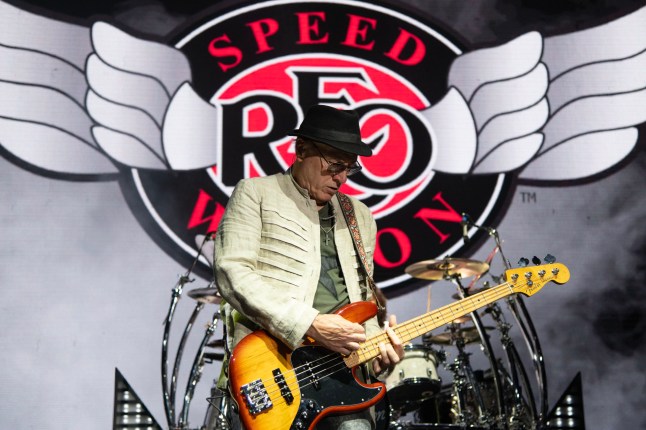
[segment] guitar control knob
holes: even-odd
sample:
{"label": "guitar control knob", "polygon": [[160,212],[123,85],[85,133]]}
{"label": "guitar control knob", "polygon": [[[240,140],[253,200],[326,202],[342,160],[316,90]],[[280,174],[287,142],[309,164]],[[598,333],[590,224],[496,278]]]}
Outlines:
{"label": "guitar control knob", "polygon": [[305,420],[307,420],[309,415],[307,411],[305,410],[301,412],[300,416]]}
{"label": "guitar control knob", "polygon": [[299,420],[297,420],[294,425],[298,429],[302,429],[304,428],[304,424]]}
{"label": "guitar control knob", "polygon": [[315,405],[313,401],[311,400],[310,399],[307,403],[307,408],[310,409],[314,409],[315,407]]}

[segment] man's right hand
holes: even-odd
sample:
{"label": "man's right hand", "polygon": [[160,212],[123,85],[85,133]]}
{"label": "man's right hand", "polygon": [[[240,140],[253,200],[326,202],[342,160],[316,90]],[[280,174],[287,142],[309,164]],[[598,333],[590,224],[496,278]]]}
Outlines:
{"label": "man's right hand", "polygon": [[332,314],[319,314],[315,319],[306,334],[322,346],[332,351],[347,355],[359,348],[361,343],[366,340],[365,330],[360,324],[348,321],[340,315]]}

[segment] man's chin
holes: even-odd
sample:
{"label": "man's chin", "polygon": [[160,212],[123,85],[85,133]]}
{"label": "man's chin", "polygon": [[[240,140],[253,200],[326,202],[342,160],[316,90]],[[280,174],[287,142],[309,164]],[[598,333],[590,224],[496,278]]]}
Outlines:
{"label": "man's chin", "polygon": [[320,199],[315,199],[316,202],[318,206],[322,206],[330,202],[336,193],[334,194],[329,194],[325,193],[327,194],[323,194]]}

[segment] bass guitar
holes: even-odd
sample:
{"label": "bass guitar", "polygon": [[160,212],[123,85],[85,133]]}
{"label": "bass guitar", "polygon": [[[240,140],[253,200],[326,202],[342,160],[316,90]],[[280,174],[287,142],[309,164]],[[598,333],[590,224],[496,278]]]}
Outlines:
{"label": "bass guitar", "polygon": [[[240,418],[245,428],[249,430],[299,430],[312,429],[326,415],[356,412],[368,408],[382,399],[385,394],[385,385],[380,382],[368,384],[361,382],[356,376],[357,367],[380,355],[379,344],[389,342],[389,336],[384,332],[369,338],[356,350],[346,357],[314,344],[300,346],[293,351],[263,330],[258,330],[243,338],[232,352],[229,364],[229,381],[231,394],[236,403]],[[489,304],[513,294],[520,293],[530,297],[551,281],[563,285],[570,279],[570,272],[561,262],[537,266],[512,269],[505,271],[506,282],[397,325],[392,329],[404,343]],[[343,307],[337,312],[349,321],[362,323],[376,315],[376,306],[371,302],[356,302]]]}

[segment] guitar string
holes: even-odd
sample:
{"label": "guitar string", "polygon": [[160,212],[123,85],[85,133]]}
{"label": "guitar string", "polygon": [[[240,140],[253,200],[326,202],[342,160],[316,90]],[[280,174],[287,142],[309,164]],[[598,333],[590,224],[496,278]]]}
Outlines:
{"label": "guitar string", "polygon": [[[331,353],[314,360],[306,365],[295,366],[290,372],[290,382],[287,382],[287,377],[284,378],[287,385],[296,383],[298,386],[298,376],[302,375],[306,371],[312,373],[313,379],[317,380],[326,378],[341,370],[347,368],[346,364],[342,357],[336,353]],[[510,295],[504,287],[511,287],[511,294],[515,293],[514,288],[527,286],[527,282],[513,287],[506,282],[490,289],[487,295],[484,291],[481,296],[490,295],[489,299],[485,305]],[[379,335],[375,336],[366,342],[372,344],[368,348],[362,347],[362,350],[370,352],[369,356],[373,356],[378,348],[378,344],[374,345],[375,339],[388,338],[386,332]],[[332,361],[338,361],[332,367],[323,369],[320,373],[311,372],[312,363],[330,358],[332,359],[317,365],[314,367],[320,367],[325,365]],[[417,335],[412,338],[420,336],[419,329],[409,330],[410,322],[423,317],[427,317],[430,315],[424,315],[402,324],[404,330],[398,330],[410,336],[411,331]],[[269,380],[273,383],[265,385],[267,394],[271,395],[280,394],[280,385],[273,380]],[[431,313],[446,313],[447,310],[452,314],[451,319],[457,318],[474,310],[470,311],[456,315],[452,308],[456,304],[452,304],[444,310],[441,308]],[[287,403],[282,395],[273,402],[278,405],[282,403]],[[543,279],[545,283],[553,281],[556,276],[552,276],[546,279]],[[317,381],[313,381],[301,386],[303,388],[316,383]],[[278,387],[278,390],[267,391],[268,386],[273,389],[273,385]],[[300,370],[308,365],[310,369]],[[484,305],[474,308],[477,310]],[[442,324],[443,325],[451,321],[450,320]],[[471,299],[468,297],[464,300]],[[478,297],[478,295],[470,298]]]}
{"label": "guitar string", "polygon": [[[338,361],[332,368],[324,368],[322,372],[319,373],[312,371],[312,363],[331,357],[333,358],[327,362],[314,366],[314,368],[323,366],[336,359],[342,358],[334,353],[332,353],[311,362],[304,366],[296,366],[293,370],[289,372],[291,374],[289,383],[285,377],[285,384],[298,382],[298,376],[302,375],[301,368],[308,366],[310,367],[304,371],[312,374],[313,379],[320,379],[328,377],[340,370],[338,365],[341,365],[346,368],[344,360]],[[360,349],[370,353],[369,356],[374,356],[374,354],[378,348],[378,344],[374,345],[375,339],[379,343],[380,338],[388,339],[387,334],[383,333],[370,339],[369,342],[372,345],[367,348],[365,346]],[[267,394],[271,396],[280,393],[280,386],[272,382],[265,386]],[[495,300],[489,300],[488,303],[498,300],[508,295],[507,290],[503,288],[499,289],[495,287],[493,288],[504,294],[488,294]],[[415,337],[419,336],[419,331],[416,327],[414,330],[408,330],[411,325],[410,322],[404,324],[404,330],[399,330],[400,333],[410,336],[411,332],[417,333]],[[451,308],[441,310],[434,312],[447,313],[448,310],[452,317],[446,319],[448,323],[450,319],[456,318],[470,312],[462,313],[457,316],[456,315]],[[317,381],[314,381],[302,386],[305,387],[315,383]],[[499,287],[503,287],[507,285],[507,282],[498,286]],[[278,387],[278,390],[273,390],[274,385]],[[460,310],[464,310],[464,306],[462,306]],[[277,399],[284,399],[282,396]],[[416,318],[419,319],[425,316],[423,316]],[[330,372],[325,375],[324,372]],[[496,292],[494,291],[490,291],[489,293]]]}
{"label": "guitar string", "polygon": [[[307,372],[311,372],[314,379],[324,379],[347,367],[341,356],[336,353],[331,353],[314,360],[306,365],[297,366],[290,371],[289,382],[287,381],[288,377],[285,375],[285,382],[288,386],[294,383],[298,384],[298,377]],[[488,304],[510,295],[505,288],[501,288],[497,291],[498,287],[510,286],[508,281],[491,289],[490,293],[499,293],[495,294],[489,294],[493,300],[487,301]],[[370,352],[369,356],[373,356],[378,348],[378,344],[374,345],[375,338],[388,338],[387,334],[383,333],[370,339],[367,343],[371,344],[368,348],[362,347],[361,349],[365,351]],[[270,396],[280,394],[280,386],[273,379],[266,382],[272,381],[265,386],[266,391]],[[338,361],[332,366],[324,369],[318,373],[311,371],[311,364],[328,358],[332,359],[314,366],[319,367],[326,365],[332,361]],[[415,333],[417,338],[420,334],[419,329],[410,330],[408,327],[410,326],[409,322],[402,324],[404,330],[399,330],[409,336],[411,333]],[[441,308],[434,312],[446,313],[450,311],[452,320],[453,319],[473,311],[467,311],[456,316],[455,312],[451,308],[443,309]],[[276,404],[287,403],[282,395],[273,402]],[[301,387],[304,388],[316,383],[316,381],[311,381]],[[517,286],[525,286],[528,284],[525,283]],[[308,366],[310,367],[310,369],[301,370]],[[279,388],[273,390],[273,385]],[[546,280],[548,283],[552,278]],[[420,315],[417,319],[424,317]]]}
{"label": "guitar string", "polygon": [[[337,361],[331,367],[325,368],[321,371],[317,372],[311,372],[312,376],[311,381],[301,386],[301,388],[305,388],[316,383],[318,380],[326,378],[338,372],[347,368],[340,356],[333,354],[329,354],[334,358],[328,361]],[[290,383],[298,382],[298,377],[304,373],[299,371],[305,366],[297,366],[290,372]],[[278,384],[268,384],[266,386],[267,391],[271,399],[272,395],[280,394],[280,389],[276,390],[273,389],[272,385],[278,386]],[[281,395],[273,402],[277,405],[287,403],[285,399]],[[506,296],[506,290],[502,289],[498,291],[504,294],[495,294],[496,300]],[[368,351],[372,351],[372,355],[378,348],[378,346],[372,345],[368,348]],[[419,333],[419,329],[411,330],[406,329],[405,331],[408,336],[412,332]],[[455,313],[451,312],[454,318]],[[306,369],[305,372],[310,371]],[[293,380],[295,376],[296,381]],[[317,366],[321,367],[322,365]]]}
{"label": "guitar string", "polygon": [[[313,366],[312,364],[332,356],[332,360],[340,358],[333,353],[326,356],[324,356],[307,364],[309,368],[304,371],[311,373],[314,378],[326,377],[338,371],[334,367],[330,368],[324,368],[322,373],[317,373],[316,368],[326,365],[330,361],[319,364]],[[367,347],[365,346],[361,349],[371,354],[367,355],[373,356],[378,348],[378,344],[382,339],[387,340],[387,334],[383,333],[370,339],[371,346]],[[296,377],[296,383],[299,377],[303,372],[300,371],[303,366],[297,366],[289,373],[292,374],[288,383],[285,377],[285,383],[288,384],[293,382],[294,377]],[[419,335],[419,331],[416,327],[413,331],[408,328],[415,325],[409,321],[403,328],[399,330],[400,334],[405,334],[410,336],[410,333],[413,332]],[[267,392],[271,396],[276,394],[276,390],[272,390],[274,385],[278,386],[278,384],[268,383],[265,387]],[[455,312],[451,309],[444,309],[442,313],[447,313],[446,310],[450,311],[451,317],[447,319],[447,323],[449,319],[456,318]],[[503,292],[502,298],[507,294],[505,289],[501,288],[499,291]],[[498,294],[491,296],[498,300]],[[346,364],[341,362],[334,364],[337,368],[336,364]],[[323,372],[330,372],[324,376]],[[461,306],[461,310],[464,310],[464,306]],[[459,315],[458,316],[464,315],[464,312]],[[416,319],[422,319],[423,316]],[[279,388],[277,392],[281,392]],[[491,300],[487,301],[491,303]],[[374,345],[376,341],[377,345]],[[303,386],[310,385],[307,384]],[[504,286],[502,285],[497,287]]]}

